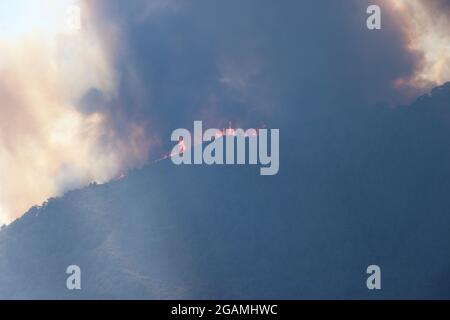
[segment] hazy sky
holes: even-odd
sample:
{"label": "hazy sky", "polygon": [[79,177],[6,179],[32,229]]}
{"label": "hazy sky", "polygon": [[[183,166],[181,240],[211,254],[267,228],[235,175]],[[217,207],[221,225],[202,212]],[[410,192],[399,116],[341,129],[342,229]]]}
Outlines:
{"label": "hazy sky", "polygon": [[[233,124],[245,127],[263,125],[289,130],[291,121],[316,108],[324,113],[345,103],[364,106],[382,102],[394,104],[407,102],[434,86],[450,80],[450,1],[438,0],[321,1],[267,0],[224,1],[188,0],[156,0],[124,2],[120,0],[76,1],[52,1],[13,0],[0,2],[0,223],[7,223],[24,213],[29,207],[70,189],[82,186],[92,181],[105,182],[158,156],[170,144],[170,133],[174,128],[191,126],[193,120],[202,120],[211,127]],[[375,2],[382,7],[382,30],[370,31],[366,28],[366,7]],[[76,4],[81,10],[81,30],[73,30],[68,27],[68,8]]]}

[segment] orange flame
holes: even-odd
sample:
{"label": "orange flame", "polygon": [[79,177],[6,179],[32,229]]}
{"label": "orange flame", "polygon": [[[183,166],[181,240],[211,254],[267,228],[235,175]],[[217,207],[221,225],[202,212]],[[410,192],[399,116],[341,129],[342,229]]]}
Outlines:
{"label": "orange flame", "polygon": [[[154,163],[158,162],[165,159],[170,158],[176,155],[181,155],[187,151],[187,147],[185,142],[181,136],[178,143],[178,148],[175,148],[172,152],[162,155],[162,157],[154,161]],[[224,128],[216,133],[215,136],[216,139],[228,136],[237,136],[237,129],[232,127],[230,121],[228,128]],[[259,133],[260,128],[256,129],[249,129],[244,133],[244,137],[257,137]],[[200,144],[202,143],[193,144],[191,148]]]}

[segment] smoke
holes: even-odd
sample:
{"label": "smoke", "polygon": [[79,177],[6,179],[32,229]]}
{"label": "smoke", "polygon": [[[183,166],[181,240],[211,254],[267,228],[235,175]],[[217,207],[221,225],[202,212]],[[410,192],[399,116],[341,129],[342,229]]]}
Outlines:
{"label": "smoke", "polygon": [[[402,101],[448,80],[450,76],[449,1],[431,0],[323,1],[235,1],[133,1],[126,4],[118,0],[98,1],[48,0],[39,3],[25,14],[0,3],[0,222],[7,222],[50,197],[93,181],[104,182],[120,174],[123,170],[146,163],[152,145],[152,152],[165,143],[154,137],[168,137],[174,128],[184,127],[201,118],[209,127],[221,127],[231,121],[245,127],[254,127],[264,123],[284,130],[313,112],[330,112],[330,106],[349,104],[361,105],[382,101]],[[67,3],[81,6],[82,30],[68,33],[54,18],[61,18]],[[366,7],[373,2],[383,6],[382,30],[370,31],[365,27]]]}
{"label": "smoke", "polygon": [[415,72],[409,77],[404,78],[400,78],[395,82],[399,88],[418,88],[427,90],[432,87],[444,83],[450,79],[450,1],[446,0],[385,0],[383,3],[395,17],[398,22],[398,26],[402,31],[409,51],[417,55],[418,61]]}
{"label": "smoke", "polygon": [[[109,53],[107,46],[102,42],[93,26],[85,24],[79,32],[68,32],[64,29],[51,28],[44,31],[35,27],[29,19],[12,38],[13,29],[9,34],[0,33],[0,212],[0,223],[8,223],[22,214],[32,205],[41,203],[48,198],[60,194],[68,189],[78,187],[93,181],[104,182],[119,174],[125,168],[144,163],[148,154],[149,143],[144,130],[138,123],[130,122],[123,124],[123,130],[119,135],[111,126],[111,116],[103,108],[87,114],[78,108],[79,100],[94,87],[104,95],[104,103],[114,100],[117,84],[113,58]],[[56,13],[43,10],[40,19],[47,19]],[[82,13],[89,14],[88,8],[84,5]],[[5,12],[19,16],[20,12]]]}

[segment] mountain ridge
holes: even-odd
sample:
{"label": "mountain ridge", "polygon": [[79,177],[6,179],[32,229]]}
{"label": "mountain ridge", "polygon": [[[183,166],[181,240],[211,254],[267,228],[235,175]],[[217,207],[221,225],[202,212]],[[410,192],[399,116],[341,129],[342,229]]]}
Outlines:
{"label": "mountain ridge", "polygon": [[[315,120],[308,126],[297,128],[280,127],[280,172],[274,176],[260,176],[256,166],[173,165],[169,159],[129,171],[124,178],[104,184],[92,184],[31,208],[27,213],[0,231],[0,298],[75,299],[218,299],[381,298],[417,298],[450,297],[450,287],[442,287],[442,283],[450,283],[450,237],[447,230],[450,220],[450,203],[446,191],[450,186],[449,150],[450,128],[447,124],[450,113],[450,83],[411,104],[413,108],[349,109],[353,112],[351,124],[346,117]],[[375,294],[365,287],[365,268],[372,263],[381,265],[385,290]],[[82,289],[71,291],[66,288],[66,267],[72,264],[80,265],[82,273]]]}

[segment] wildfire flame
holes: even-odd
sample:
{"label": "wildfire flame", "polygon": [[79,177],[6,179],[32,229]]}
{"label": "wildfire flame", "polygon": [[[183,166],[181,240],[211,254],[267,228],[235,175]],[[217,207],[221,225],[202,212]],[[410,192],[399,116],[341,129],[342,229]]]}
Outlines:
{"label": "wildfire flame", "polygon": [[[170,158],[176,155],[181,155],[187,151],[187,147],[185,142],[181,136],[177,145],[179,148],[174,148],[172,152],[162,155],[162,157],[154,161],[154,163],[158,162],[162,160]],[[216,133],[215,136],[216,139],[228,136],[233,136],[233,137],[237,136],[237,129],[232,127],[230,122],[228,128],[224,128]],[[256,129],[250,129],[244,132],[244,137],[257,137],[259,133],[260,128]],[[200,144],[202,143],[193,144],[191,148]]]}

